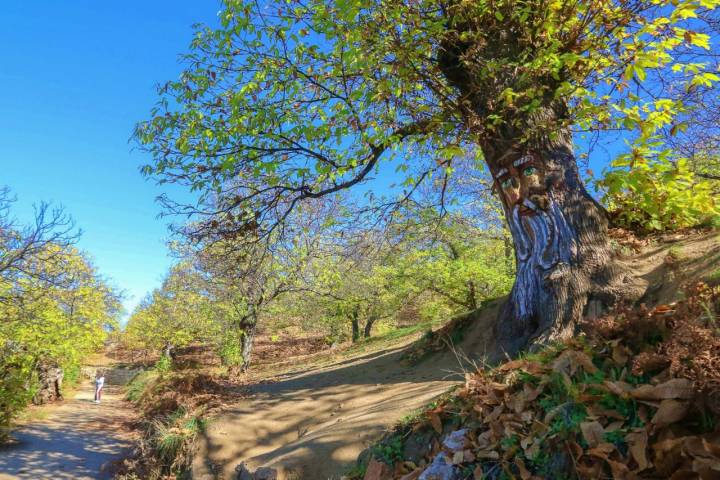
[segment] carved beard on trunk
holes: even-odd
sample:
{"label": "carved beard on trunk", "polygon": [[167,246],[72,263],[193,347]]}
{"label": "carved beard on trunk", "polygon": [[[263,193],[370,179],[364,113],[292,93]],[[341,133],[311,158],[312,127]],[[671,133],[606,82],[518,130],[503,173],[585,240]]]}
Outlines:
{"label": "carved beard on trunk", "polygon": [[522,200],[523,205],[535,213],[528,215],[521,215],[519,203],[513,206],[509,216],[509,226],[515,242],[517,263],[517,278],[510,297],[515,305],[515,313],[520,320],[531,321],[535,315],[537,306],[555,301],[549,284],[554,272],[570,267],[577,254],[576,235],[561,211],[557,202],[550,192],[546,209],[541,209],[529,199]]}

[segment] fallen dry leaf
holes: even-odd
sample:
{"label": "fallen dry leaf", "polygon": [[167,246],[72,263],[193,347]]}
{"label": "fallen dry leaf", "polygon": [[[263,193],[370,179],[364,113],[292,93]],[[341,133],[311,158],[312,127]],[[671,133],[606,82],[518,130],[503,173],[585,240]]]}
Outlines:
{"label": "fallen dry leaf", "polygon": [[608,443],[600,443],[597,447],[587,450],[585,454],[606,460],[608,459],[608,455],[615,450],[615,445]]}
{"label": "fallen dry leaf", "polygon": [[467,463],[471,463],[475,461],[476,459],[475,455],[473,454],[471,450],[468,449],[463,451],[463,461]]}
{"label": "fallen dry leaf", "polygon": [[636,431],[626,434],[625,439],[629,446],[629,452],[638,465],[637,471],[641,471],[650,467],[650,463],[647,458],[648,434],[645,429],[639,429]]}
{"label": "fallen dry leaf", "polygon": [[434,412],[429,412],[428,415],[430,423],[433,428],[438,434],[442,434],[443,429],[442,424],[442,422],[438,414]]}
{"label": "fallen dry leaf", "polygon": [[702,458],[714,461],[720,461],[720,445],[709,441],[705,438],[701,437],[688,436],[683,439],[683,451],[688,455],[695,458]]}
{"label": "fallen dry leaf", "polygon": [[389,480],[393,478],[393,473],[391,467],[384,463],[377,460],[373,457],[368,465],[365,475],[363,480]]}
{"label": "fallen dry leaf", "polygon": [[630,357],[630,351],[624,346],[620,344],[616,344],[613,348],[612,353],[612,357],[613,361],[619,365],[625,365]]}
{"label": "fallen dry leaf", "polygon": [[523,460],[518,457],[516,457],[514,462],[518,469],[520,476],[522,480],[530,480],[532,476],[532,475],[527,469],[525,466]]}
{"label": "fallen dry leaf", "polygon": [[476,452],[476,457],[479,458],[494,460],[499,460],[500,456],[498,452],[493,450],[482,450],[484,451],[480,451]]}
{"label": "fallen dry leaf", "polygon": [[603,442],[604,436],[604,430],[602,426],[599,422],[595,421],[589,422],[582,422],[580,425],[581,431],[584,438],[590,448],[596,447]]}
{"label": "fallen dry leaf", "polygon": [[524,366],[527,360],[521,359],[517,359],[505,363],[497,368],[497,371],[502,372],[518,369]]}
{"label": "fallen dry leaf", "polygon": [[523,390],[527,401],[530,402],[534,401],[544,390],[544,385],[540,385],[536,388],[534,388],[529,384],[527,383],[523,385]]}
{"label": "fallen dry leaf", "polygon": [[592,362],[591,358],[583,352],[574,350],[566,350],[556,358],[552,365],[552,369],[557,372],[566,372],[573,376],[580,365],[587,373],[594,373],[598,371],[598,369]]}
{"label": "fallen dry leaf", "polygon": [[633,387],[629,384],[625,382],[619,381],[605,381],[603,385],[612,393],[622,397],[626,397],[628,393],[633,390]]}
{"label": "fallen dry leaf", "polygon": [[628,467],[623,463],[607,459],[606,461],[610,467],[613,478],[613,480],[628,480],[630,472]]}
{"label": "fallen dry leaf", "polygon": [[692,471],[697,474],[701,480],[712,480],[720,478],[720,461],[713,459],[697,458],[692,460]]}
{"label": "fallen dry leaf", "polygon": [[477,465],[473,472],[473,474],[474,480],[483,480],[484,475],[483,472],[481,465]]}
{"label": "fallen dry leaf", "polygon": [[498,405],[498,406],[493,409],[493,411],[483,420],[487,423],[491,423],[496,421],[500,416],[503,412],[504,409],[502,405]]}
{"label": "fallen dry leaf", "polygon": [[659,475],[668,478],[676,470],[678,465],[682,462],[683,455],[681,450],[684,438],[669,438],[653,444],[652,447],[655,453],[653,462],[655,468]]}
{"label": "fallen dry leaf", "polygon": [[643,385],[630,392],[631,396],[636,399],[643,400],[687,399],[691,399],[695,394],[692,384],[689,380],[682,378],[675,378],[655,386],[649,385]]}
{"label": "fallen dry leaf", "polygon": [[681,420],[685,417],[689,409],[689,402],[682,402],[672,399],[667,399],[662,401],[658,410],[651,420],[653,424],[659,427],[666,426]]}

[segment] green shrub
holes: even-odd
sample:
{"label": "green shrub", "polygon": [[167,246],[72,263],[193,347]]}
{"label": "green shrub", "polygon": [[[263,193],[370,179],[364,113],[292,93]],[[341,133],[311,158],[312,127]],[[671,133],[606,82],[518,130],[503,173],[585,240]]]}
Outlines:
{"label": "green shrub", "polygon": [[162,375],[168,373],[172,370],[173,366],[173,361],[169,356],[163,355],[156,363],[154,367],[155,370]]}
{"label": "green shrub", "polygon": [[393,436],[372,448],[372,453],[375,458],[389,465],[394,465],[394,463],[403,460],[403,441],[401,437],[397,436]]}
{"label": "green shrub", "polygon": [[13,420],[23,411],[37,391],[37,381],[33,366],[32,356],[15,350],[10,347],[0,348],[0,387],[0,444],[7,440]]}
{"label": "green shrub", "polygon": [[720,215],[720,205],[715,201],[711,184],[695,176],[685,158],[673,158],[668,151],[659,152],[634,150],[634,153],[623,155],[611,163],[611,167],[603,179],[597,182],[597,186],[605,192],[603,200],[612,214],[615,222],[619,226],[652,231],[673,230],[710,224],[717,222]]}
{"label": "green shrub", "polygon": [[149,384],[157,378],[158,373],[154,371],[143,371],[134,377],[127,386],[126,391],[126,399],[133,402],[139,401]]}
{"label": "green shrub", "polygon": [[65,384],[73,385],[77,383],[80,377],[81,373],[81,366],[78,364],[73,364],[62,369],[64,375],[63,380]]}
{"label": "green shrub", "polygon": [[242,334],[238,335],[234,335],[230,334],[223,337],[217,352],[223,365],[229,367],[237,367],[242,365],[244,361],[242,354],[242,349],[241,345],[242,339]]}
{"label": "green shrub", "polygon": [[206,420],[201,418],[201,412],[190,412],[182,407],[163,419],[157,419],[153,421],[148,432],[149,445],[157,453],[156,458],[161,462],[162,470],[171,473],[180,473],[186,471],[191,464],[193,448],[196,439],[206,428]]}

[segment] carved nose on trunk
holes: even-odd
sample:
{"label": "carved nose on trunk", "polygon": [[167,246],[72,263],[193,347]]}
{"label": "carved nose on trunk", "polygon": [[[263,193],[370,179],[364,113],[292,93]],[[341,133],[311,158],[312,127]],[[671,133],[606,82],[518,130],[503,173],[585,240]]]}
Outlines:
{"label": "carved nose on trunk", "polygon": [[549,203],[548,199],[545,195],[541,195],[535,194],[537,195],[532,195],[530,196],[530,200],[534,205],[540,209],[545,210],[547,210]]}

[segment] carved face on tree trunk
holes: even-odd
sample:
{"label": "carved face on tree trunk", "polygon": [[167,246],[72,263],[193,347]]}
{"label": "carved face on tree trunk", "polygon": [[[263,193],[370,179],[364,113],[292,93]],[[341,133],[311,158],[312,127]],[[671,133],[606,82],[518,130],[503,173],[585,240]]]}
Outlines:
{"label": "carved face on tree trunk", "polygon": [[537,328],[531,320],[537,316],[538,308],[551,300],[552,292],[547,287],[547,279],[550,272],[568,267],[576,253],[576,236],[560,206],[563,189],[557,190],[558,182],[552,180],[558,177],[556,169],[548,168],[552,163],[546,165],[535,152],[509,156],[494,165],[493,172],[497,188],[506,210],[508,225],[514,240],[517,263],[517,276],[513,294],[514,313],[516,317],[528,321],[530,330]]}
{"label": "carved face on tree trunk", "polygon": [[545,182],[545,173],[542,163],[535,154],[529,153],[506,162],[498,168],[494,175],[502,199],[509,211],[513,211],[517,207],[520,215],[524,216],[537,214],[541,210],[547,210],[549,202]]}

